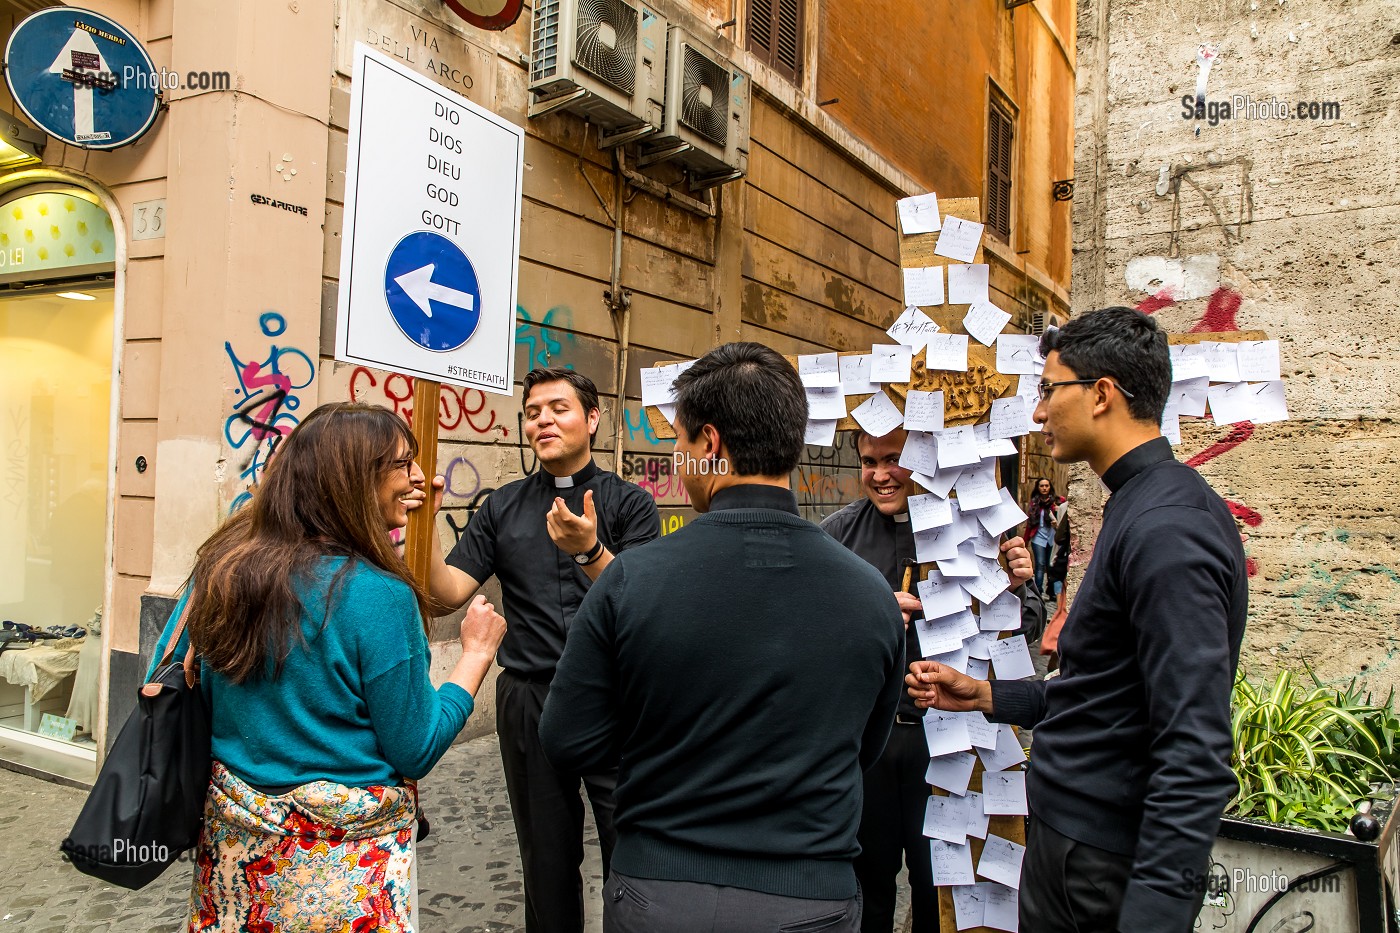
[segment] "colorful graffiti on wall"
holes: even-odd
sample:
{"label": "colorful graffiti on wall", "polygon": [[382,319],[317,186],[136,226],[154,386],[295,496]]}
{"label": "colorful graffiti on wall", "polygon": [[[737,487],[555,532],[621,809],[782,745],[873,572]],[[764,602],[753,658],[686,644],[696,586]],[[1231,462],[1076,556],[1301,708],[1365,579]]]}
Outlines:
{"label": "colorful graffiti on wall", "polygon": [[[315,368],[309,355],[298,348],[270,344],[261,359],[242,360],[230,341],[225,341],[225,348],[237,385],[234,409],[225,420],[224,435],[229,447],[247,458],[239,467],[239,481],[244,487],[231,503],[230,511],[236,510],[248,500],[262,470],[275,451],[277,444],[301,421],[296,414],[302,402],[297,393],[310,386],[315,377]],[[286,318],[275,310],[260,315],[259,324],[262,335],[275,341],[286,333]]]}

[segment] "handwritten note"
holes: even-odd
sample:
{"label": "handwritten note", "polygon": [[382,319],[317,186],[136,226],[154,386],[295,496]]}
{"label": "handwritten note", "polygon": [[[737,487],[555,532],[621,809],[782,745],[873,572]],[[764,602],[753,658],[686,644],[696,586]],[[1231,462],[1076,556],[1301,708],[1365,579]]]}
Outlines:
{"label": "handwritten note", "polygon": [[970,846],[960,845],[939,839],[931,839],[930,847],[933,881],[935,886],[953,886],[974,884],[976,880],[973,870]]}
{"label": "handwritten note", "polygon": [[808,420],[806,424],[804,444],[829,447],[834,446],[836,427],[839,421],[835,419],[827,420]]}
{"label": "handwritten note", "polygon": [[945,399],[943,391],[931,392],[911,389],[907,394],[904,415],[904,425],[907,430],[927,432],[940,431],[944,429],[944,407]]}
{"label": "handwritten note", "polygon": [[1019,394],[1008,397],[993,400],[990,414],[989,435],[991,439],[1010,438],[1029,434],[1029,419],[1024,400]]}
{"label": "handwritten note", "polygon": [[965,803],[965,814],[967,818],[967,835],[985,839],[988,831],[989,819],[983,811],[982,796],[979,792],[969,790],[963,799]]}
{"label": "handwritten note", "polygon": [[844,395],[857,395],[881,392],[880,384],[872,382],[870,378],[872,357],[869,353],[860,355],[839,357],[838,365],[842,390]]}
{"label": "handwritten note", "polygon": [[872,351],[871,380],[878,383],[891,382],[905,383],[910,382],[913,351],[910,347],[902,345],[873,345]]}
{"label": "handwritten note", "polygon": [[988,301],[989,279],[989,267],[985,264],[947,266],[947,303],[952,304],[972,304]]}
{"label": "handwritten note", "polygon": [[798,356],[798,371],[803,385],[807,387],[836,387],[840,385],[840,379],[837,352],[802,355]]}
{"label": "handwritten note", "polygon": [[676,363],[660,367],[642,369],[641,373],[643,405],[650,406],[673,403],[677,400],[674,391],[674,381],[681,371]]}
{"label": "handwritten note", "polygon": [[927,799],[923,825],[923,836],[963,845],[967,843],[967,829],[968,821],[963,797],[933,795]]}
{"label": "handwritten note", "polygon": [[937,561],[937,566],[940,572],[946,577],[959,578],[960,582],[978,575],[977,559],[970,542],[959,543],[958,551],[954,558]]}
{"label": "handwritten note", "polygon": [[981,630],[994,632],[1015,630],[1021,626],[1021,600],[1009,590],[999,595],[993,600],[982,605],[979,623]]}
{"label": "handwritten note", "polygon": [[1018,933],[1019,929],[1018,889],[992,883],[987,886],[983,926],[1009,933]]}
{"label": "handwritten note", "polygon": [[1025,401],[1030,429],[1036,432],[1043,431],[1043,426],[1035,421],[1034,414],[1040,402],[1039,383],[1041,377],[1037,374],[1023,374],[1018,377],[1018,385],[1017,392]]}
{"label": "handwritten note", "polygon": [[1282,381],[1258,383],[1238,383],[1227,385],[1212,385],[1208,391],[1211,414],[1218,424],[1230,424],[1246,421],[1261,424],[1287,420],[1289,416]]}
{"label": "handwritten note", "polygon": [[997,357],[996,362],[997,370],[1004,374],[1016,374],[1037,375],[1043,370],[1044,360],[1039,354],[1038,348],[1040,339],[1037,335],[1024,335],[1003,333],[996,340]]}
{"label": "handwritten note", "polygon": [[939,306],[944,303],[944,285],[943,268],[938,266],[903,269],[904,300],[906,304],[920,307]]}
{"label": "handwritten note", "polygon": [[885,333],[900,344],[910,347],[916,353],[925,346],[930,336],[940,332],[940,327],[919,308],[908,306]]}
{"label": "handwritten note", "polygon": [[983,460],[994,457],[1009,456],[1015,456],[1017,452],[1016,447],[1009,438],[991,438],[991,425],[988,421],[974,425],[979,455]]}
{"label": "handwritten note", "polygon": [[1203,346],[1199,344],[1185,344],[1169,346],[1172,371],[1172,380],[1175,382],[1208,377],[1209,371],[1206,355]]}
{"label": "handwritten note", "polygon": [[965,646],[969,652],[969,657],[981,660],[990,660],[990,645],[997,640],[998,633],[993,631],[980,631],[966,640]]}
{"label": "handwritten note", "polygon": [[979,885],[968,885],[954,886],[951,891],[955,912],[956,929],[960,931],[982,927],[985,921],[985,906],[986,894],[979,889]]}
{"label": "handwritten note", "polygon": [[973,303],[963,320],[964,329],[985,346],[992,346],[1012,316],[984,299]]}
{"label": "handwritten note", "polygon": [[960,372],[966,372],[968,368],[968,336],[963,334],[954,334],[938,333],[930,336],[925,348],[925,363],[928,370],[936,370]]}
{"label": "handwritten note", "polygon": [[995,475],[996,460],[984,460],[966,469],[955,486],[960,507],[964,511],[972,511],[998,505],[1001,500],[999,489]]}
{"label": "handwritten note", "polygon": [[1234,343],[1202,342],[1201,346],[1206,356],[1209,379],[1213,382],[1240,382],[1237,347]]}
{"label": "handwritten note", "polygon": [[971,750],[972,745],[965,722],[960,717],[947,715],[935,710],[930,710],[925,714],[923,723],[926,739],[931,757]]}
{"label": "handwritten note", "polygon": [[1263,341],[1245,341],[1237,344],[1237,358],[1240,380],[1252,382],[1272,382],[1280,380],[1280,347],[1278,339]]}
{"label": "handwritten note", "polygon": [[977,519],[990,535],[999,535],[1025,521],[1027,517],[1006,489],[1001,489],[1000,494],[1000,504],[990,508],[981,510],[977,513]]}
{"label": "handwritten note", "polygon": [[[1009,587],[1009,579],[995,559],[977,558],[977,576],[963,581],[964,588],[981,603],[988,603],[994,600]],[[996,676],[1003,678],[999,667]],[[993,653],[994,664],[996,655]]]}
{"label": "handwritten note", "polygon": [[967,792],[969,782],[977,757],[969,752],[960,752],[932,759],[926,771],[925,780],[930,784],[961,796]]}
{"label": "handwritten note", "polygon": [[[931,572],[929,578],[921,581],[916,586],[926,620],[936,620],[961,612],[964,608],[962,601],[960,588],[956,581],[947,579],[941,572]],[[952,551],[956,555],[956,542]],[[945,528],[934,531],[946,531],[950,530]],[[961,637],[957,643],[961,645]],[[924,562],[921,556],[919,562]]]}
{"label": "handwritten note", "polygon": [[948,215],[943,220],[940,234],[934,251],[935,255],[967,263],[973,262],[984,231],[984,225]]}
{"label": "handwritten note", "polygon": [[969,676],[979,680],[988,680],[990,666],[989,661],[970,658],[966,668],[963,672]]}
{"label": "handwritten note", "polygon": [[992,834],[986,839],[977,868],[977,875],[1018,890],[1025,849],[1022,845]]}
{"label": "handwritten note", "polygon": [[[925,618],[913,620],[920,648],[921,656],[926,658],[958,650],[963,646],[963,638],[957,633],[960,627],[953,615],[946,618],[933,619]],[[951,748],[944,751],[948,752],[959,750]],[[946,752],[932,752],[930,754],[942,754]]]}
{"label": "handwritten note", "polygon": [[851,414],[860,425],[864,431],[874,437],[882,437],[901,426],[903,419],[902,413],[882,390],[852,410]]}
{"label": "handwritten note", "polygon": [[994,672],[999,680],[1018,680],[1034,676],[1034,667],[1029,654],[1024,635],[1018,635],[1002,639],[992,646],[991,659]]}
{"label": "handwritten note", "polygon": [[921,563],[930,563],[956,557],[958,547],[961,541],[958,531],[952,524],[946,526],[936,527],[914,533],[917,560]]}
{"label": "handwritten note", "polygon": [[937,232],[941,225],[937,199],[937,195],[933,193],[900,199],[896,204],[902,232],[906,235]]}
{"label": "handwritten note", "polygon": [[931,494],[910,496],[908,500],[911,530],[916,532],[936,527],[946,526],[952,524],[952,513],[949,500]]}
{"label": "handwritten note", "polygon": [[981,459],[977,449],[975,433],[971,424],[945,430],[938,433],[938,465],[940,469],[963,467],[979,463]]}
{"label": "handwritten note", "polygon": [[976,751],[983,764],[985,772],[999,772],[1020,764],[1026,760],[1026,755],[1011,726],[1007,724],[997,724],[997,736],[995,746],[991,749],[977,747]]}
{"label": "handwritten note", "polygon": [[844,418],[847,413],[845,397],[839,386],[825,388],[806,388],[805,393],[808,405],[808,418],[815,420],[827,420]]}
{"label": "handwritten note", "polygon": [[984,812],[989,815],[1028,815],[1025,778],[1025,771],[1002,771],[1000,772],[985,772],[983,780]]}
{"label": "handwritten note", "polygon": [[907,435],[899,460],[899,465],[906,469],[923,474],[931,474],[937,470],[937,439],[933,433],[910,430]]}
{"label": "handwritten note", "polygon": [[983,713],[975,711],[961,713],[965,720],[970,739],[975,747],[995,748],[998,729],[997,725],[988,721]]}

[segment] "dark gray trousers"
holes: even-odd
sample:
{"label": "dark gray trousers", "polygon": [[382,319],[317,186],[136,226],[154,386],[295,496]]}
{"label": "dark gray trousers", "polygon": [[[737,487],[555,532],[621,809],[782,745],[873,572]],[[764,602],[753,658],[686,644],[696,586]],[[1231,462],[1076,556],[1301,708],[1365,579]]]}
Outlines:
{"label": "dark gray trousers", "polygon": [[1133,861],[1132,856],[1116,854],[1067,838],[1032,815],[1029,822],[1018,900],[1020,928],[1037,933],[1117,933],[1117,922]]}
{"label": "dark gray trousers", "polygon": [[860,894],[847,900],[819,900],[779,896],[744,889],[699,883],[635,878],[613,871],[604,887],[604,933],[856,933],[860,930],[862,907]]}

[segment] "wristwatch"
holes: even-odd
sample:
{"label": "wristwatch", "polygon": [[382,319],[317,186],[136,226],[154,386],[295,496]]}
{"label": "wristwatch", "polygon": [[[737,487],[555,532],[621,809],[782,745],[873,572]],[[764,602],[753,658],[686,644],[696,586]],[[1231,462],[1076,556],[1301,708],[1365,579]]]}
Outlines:
{"label": "wristwatch", "polygon": [[593,548],[586,552],[578,553],[573,555],[573,559],[575,563],[581,566],[586,566],[596,561],[601,555],[604,549],[603,542],[599,538]]}

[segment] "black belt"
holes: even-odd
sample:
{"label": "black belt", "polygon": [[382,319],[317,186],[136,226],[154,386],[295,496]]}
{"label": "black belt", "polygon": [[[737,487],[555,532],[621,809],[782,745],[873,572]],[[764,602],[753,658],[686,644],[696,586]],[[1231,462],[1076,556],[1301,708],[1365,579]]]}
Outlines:
{"label": "black belt", "polygon": [[917,725],[922,726],[924,722],[924,715],[913,715],[900,712],[896,716],[895,723],[905,725]]}

